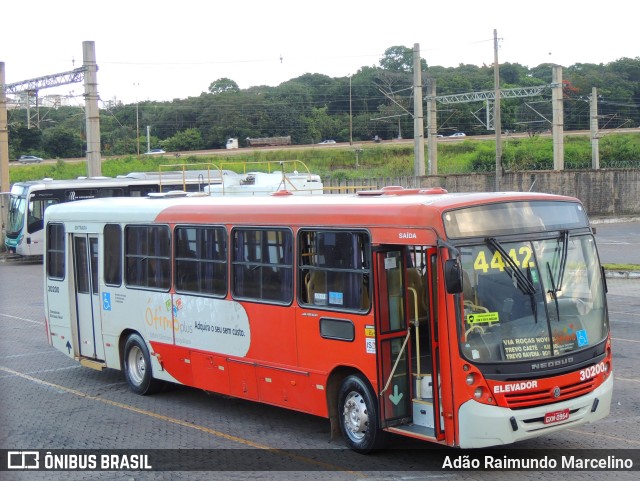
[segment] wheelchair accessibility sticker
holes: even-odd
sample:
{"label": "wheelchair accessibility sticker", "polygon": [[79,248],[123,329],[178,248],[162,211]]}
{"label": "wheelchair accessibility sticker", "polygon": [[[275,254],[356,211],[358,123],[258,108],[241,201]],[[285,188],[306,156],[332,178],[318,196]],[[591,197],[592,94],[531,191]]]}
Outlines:
{"label": "wheelchair accessibility sticker", "polygon": [[102,304],[103,310],[108,311],[112,310],[111,309],[111,297],[109,292],[104,292],[102,298]]}

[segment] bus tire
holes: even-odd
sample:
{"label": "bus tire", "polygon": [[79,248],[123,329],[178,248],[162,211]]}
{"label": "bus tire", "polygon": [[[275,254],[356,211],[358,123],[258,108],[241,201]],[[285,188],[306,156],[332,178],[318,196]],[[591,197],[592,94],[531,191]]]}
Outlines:
{"label": "bus tire", "polygon": [[124,348],[124,375],[131,390],[137,394],[142,395],[152,394],[158,391],[163,383],[153,378],[149,352],[145,342],[139,334],[131,334],[127,339]]}
{"label": "bus tire", "polygon": [[367,453],[382,446],[383,434],[379,426],[378,409],[376,398],[367,382],[360,375],[350,375],[344,379],[338,394],[338,418],[341,432],[348,446],[359,453]]}

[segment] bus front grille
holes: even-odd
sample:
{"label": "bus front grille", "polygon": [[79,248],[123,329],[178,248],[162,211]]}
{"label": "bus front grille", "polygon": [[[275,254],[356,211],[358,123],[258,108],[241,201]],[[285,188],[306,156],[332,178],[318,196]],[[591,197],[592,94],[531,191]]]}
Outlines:
{"label": "bus front grille", "polygon": [[[539,389],[522,393],[505,394],[505,399],[509,408],[514,409],[518,409],[554,403],[571,399],[584,395],[592,391],[594,386],[594,378],[577,383],[555,386],[551,388]],[[560,390],[558,395],[556,387]]]}

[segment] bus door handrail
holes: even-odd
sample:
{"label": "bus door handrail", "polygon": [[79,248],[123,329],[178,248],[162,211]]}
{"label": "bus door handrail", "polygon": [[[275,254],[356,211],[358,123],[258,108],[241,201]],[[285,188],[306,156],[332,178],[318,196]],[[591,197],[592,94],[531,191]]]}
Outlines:
{"label": "bus door handrail", "polygon": [[393,367],[390,373],[387,381],[383,389],[380,391],[379,396],[382,396],[386,390],[387,390],[399,363],[399,361],[406,347],[409,338],[411,333],[410,329],[408,329],[407,334],[404,341],[400,351],[397,357]]}
{"label": "bus door handrail", "polygon": [[[419,335],[418,298],[417,290],[412,287],[408,287],[408,289],[413,295],[415,319],[409,323],[412,324],[416,327],[416,332],[417,352],[416,350],[417,358],[417,372],[420,373],[419,339],[418,333]],[[386,390],[387,390],[399,363],[399,361],[405,349],[411,333],[411,328],[409,325],[405,339],[391,371],[384,387],[378,395],[382,396]],[[418,384],[417,389],[421,386]],[[418,377],[418,383],[420,382]]]}

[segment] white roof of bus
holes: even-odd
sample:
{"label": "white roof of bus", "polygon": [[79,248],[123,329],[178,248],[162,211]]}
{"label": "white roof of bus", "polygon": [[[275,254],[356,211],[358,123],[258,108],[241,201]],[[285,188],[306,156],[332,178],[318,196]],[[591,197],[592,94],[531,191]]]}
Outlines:
{"label": "white roof of bus", "polygon": [[[82,188],[119,186],[126,185],[136,185],[157,184],[161,179],[163,183],[170,183],[172,184],[181,183],[183,179],[183,174],[181,171],[167,171],[162,173],[154,172],[134,172],[116,177],[81,177],[74,179],[56,179],[46,178],[38,180],[16,182],[15,184],[41,189]],[[199,181],[201,183],[206,183],[208,179],[215,180],[220,180],[219,170],[213,170],[209,171],[203,170],[186,171],[186,175],[184,178],[188,183]],[[223,171],[224,175],[239,175],[234,172],[230,171]]]}
{"label": "white roof of bus", "polygon": [[45,212],[47,218],[61,220],[109,222],[140,222],[153,221],[163,210],[176,206],[188,206],[190,211],[216,206],[223,209],[227,206],[253,206],[262,209],[272,206],[290,205],[303,206],[343,206],[350,211],[352,207],[368,206],[373,210],[368,210],[367,214],[375,212],[376,206],[406,206],[430,205],[439,211],[478,204],[523,200],[576,200],[569,197],[538,193],[493,192],[489,193],[462,193],[403,195],[358,195],[354,194],[305,196],[287,195],[262,196],[258,198],[251,196],[218,197],[200,196],[145,198],[110,198],[92,199],[60,204],[49,207]]}

